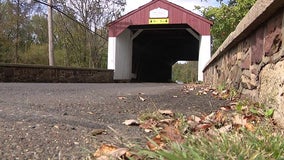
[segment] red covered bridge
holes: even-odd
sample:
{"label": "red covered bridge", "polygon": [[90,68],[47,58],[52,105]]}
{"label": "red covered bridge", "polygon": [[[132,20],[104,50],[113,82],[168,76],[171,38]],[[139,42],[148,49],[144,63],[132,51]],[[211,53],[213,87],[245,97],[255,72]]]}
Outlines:
{"label": "red covered bridge", "polygon": [[117,20],[109,24],[108,64],[108,69],[114,69],[114,80],[134,80],[146,82],[166,82],[171,80],[172,70],[172,65],[181,60],[190,61],[198,61],[198,80],[203,80],[203,75],[202,71],[209,60],[211,56],[211,41],[210,30],[212,22],[194,13],[166,0],[152,0],[152,1],[129,13],[121,17]]}

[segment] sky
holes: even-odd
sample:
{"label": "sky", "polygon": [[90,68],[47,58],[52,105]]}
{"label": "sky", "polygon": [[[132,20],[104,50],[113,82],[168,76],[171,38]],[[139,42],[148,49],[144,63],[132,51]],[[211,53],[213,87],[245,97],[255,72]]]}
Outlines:
{"label": "sky", "polygon": [[[201,0],[168,0],[171,2],[181,6],[193,12],[198,13],[198,12],[194,10],[194,6],[198,5],[201,6],[218,6],[218,2],[215,1],[217,0],[208,0],[208,2],[201,2]],[[126,4],[125,10],[125,14],[151,1],[152,0],[126,0],[127,6]]]}

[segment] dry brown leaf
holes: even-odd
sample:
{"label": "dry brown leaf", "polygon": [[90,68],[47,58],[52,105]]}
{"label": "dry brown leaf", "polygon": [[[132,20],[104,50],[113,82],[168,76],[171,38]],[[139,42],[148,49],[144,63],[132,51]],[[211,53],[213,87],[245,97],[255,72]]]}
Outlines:
{"label": "dry brown leaf", "polygon": [[222,106],[220,109],[224,111],[227,111],[232,110],[232,107],[230,106]]}
{"label": "dry brown leaf", "polygon": [[215,120],[214,118],[215,122],[220,123],[224,123],[225,119],[224,112],[223,114],[222,110],[221,110],[217,111],[217,113],[215,115]]}
{"label": "dry brown leaf", "polygon": [[158,112],[164,115],[174,116],[174,113],[170,110],[160,110],[159,108]]}
{"label": "dry brown leaf", "polygon": [[212,123],[214,120],[216,113],[217,112],[212,112],[212,113],[208,115],[203,117],[202,119],[201,117],[201,122],[204,123]]}
{"label": "dry brown leaf", "polygon": [[119,148],[115,146],[111,145],[104,144],[92,155],[98,160],[105,160],[116,159],[120,159],[126,156],[131,156],[131,155],[128,151],[130,150],[127,148]]}
{"label": "dry brown leaf", "polygon": [[173,122],[175,120],[171,118],[167,119],[165,119],[158,121],[161,123],[165,123],[169,124]]}
{"label": "dry brown leaf", "polygon": [[171,141],[180,143],[183,142],[183,137],[182,137],[180,132],[176,127],[172,126],[166,126],[165,129],[163,129],[160,133],[160,134],[162,138],[162,140],[169,140]]}
{"label": "dry brown leaf", "polygon": [[209,92],[211,90],[209,88],[205,88],[203,89],[205,92]]}
{"label": "dry brown leaf", "polygon": [[192,120],[188,120],[187,123],[188,123],[191,130],[191,131],[195,131],[196,126],[200,123],[196,123],[198,122]]}
{"label": "dry brown leaf", "polygon": [[104,129],[93,129],[91,133],[93,135],[91,136],[96,136],[102,134],[104,134],[105,133],[106,135],[106,130]]}
{"label": "dry brown leaf", "polygon": [[244,118],[245,120],[246,118],[247,122],[255,122],[259,121],[259,117],[252,115],[245,115]]}
{"label": "dry brown leaf", "polygon": [[125,120],[122,124],[129,126],[134,125],[139,125],[140,124],[139,121],[132,119],[128,120]]}
{"label": "dry brown leaf", "polygon": [[224,126],[218,129],[219,133],[226,133],[232,130],[233,126],[230,124],[225,126]]}
{"label": "dry brown leaf", "polygon": [[247,123],[246,122],[245,127],[247,130],[252,132],[255,131],[255,126],[254,128],[253,124],[249,123]]}
{"label": "dry brown leaf", "polygon": [[235,124],[245,126],[247,122],[247,120],[242,117],[242,116],[238,114],[234,116],[233,120],[233,124]]}
{"label": "dry brown leaf", "polygon": [[147,129],[152,129],[153,127],[157,127],[155,126],[159,123],[158,122],[152,119],[150,119],[146,121],[139,125],[140,128]]}
{"label": "dry brown leaf", "polygon": [[106,155],[111,152],[117,149],[118,149],[118,147],[111,145],[107,144],[103,144],[100,148],[96,150],[96,152],[92,155],[96,158],[101,157]]}
{"label": "dry brown leaf", "polygon": [[130,150],[127,148],[119,148],[115,150],[110,152],[110,154],[109,152],[110,157],[117,158],[121,158],[123,156],[127,155],[131,155],[128,151]]}
{"label": "dry brown leaf", "polygon": [[200,123],[201,119],[200,117],[194,115],[190,115],[192,116],[188,117],[188,121],[193,121],[197,123]]}
{"label": "dry brown leaf", "polygon": [[161,135],[158,135],[156,136],[147,142],[147,146],[151,151],[155,151],[161,149],[165,146],[165,144],[162,140]]}
{"label": "dry brown leaf", "polygon": [[212,124],[200,124],[195,127],[195,131],[207,130],[207,129],[211,128]]}

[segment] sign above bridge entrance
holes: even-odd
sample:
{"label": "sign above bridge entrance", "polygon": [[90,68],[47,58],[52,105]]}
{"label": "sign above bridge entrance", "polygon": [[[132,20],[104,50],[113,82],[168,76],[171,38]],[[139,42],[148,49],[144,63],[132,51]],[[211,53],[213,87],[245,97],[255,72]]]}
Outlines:
{"label": "sign above bridge entrance", "polygon": [[149,24],[169,24],[169,18],[163,18],[159,19],[155,18],[151,18],[150,20],[149,18]]}

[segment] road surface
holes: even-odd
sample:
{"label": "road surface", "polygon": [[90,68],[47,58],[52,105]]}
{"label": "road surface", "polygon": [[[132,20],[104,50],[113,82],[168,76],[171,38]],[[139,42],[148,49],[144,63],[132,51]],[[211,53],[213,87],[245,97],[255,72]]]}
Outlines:
{"label": "road surface", "polygon": [[[93,153],[101,143],[107,143],[122,144],[128,142],[142,143],[145,136],[149,136],[137,127],[129,127],[121,124],[124,120],[137,118],[139,114],[154,111],[158,109],[170,109],[176,112],[181,112],[185,114],[194,114],[207,113],[214,110],[225,102],[213,98],[209,95],[196,96],[195,91],[188,94],[182,92],[183,85],[179,85],[172,83],[123,83],[101,84],[56,84],[34,83],[0,83],[0,159],[84,159],[89,153]],[[106,130],[105,134],[94,137],[92,134],[94,130]],[[141,97],[147,100],[142,102]]]}

